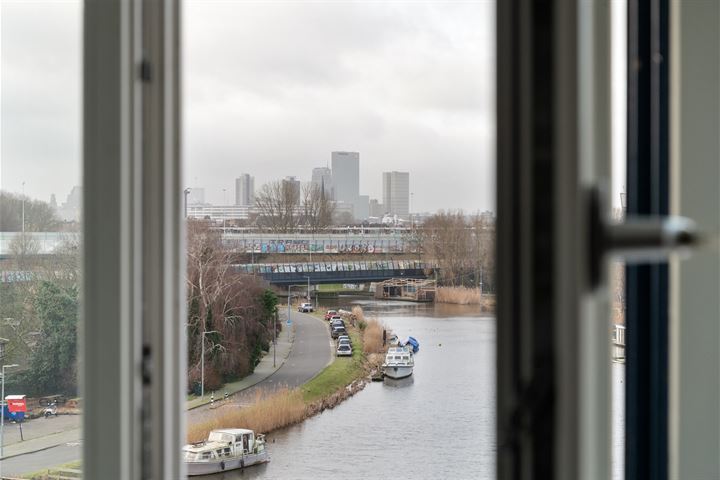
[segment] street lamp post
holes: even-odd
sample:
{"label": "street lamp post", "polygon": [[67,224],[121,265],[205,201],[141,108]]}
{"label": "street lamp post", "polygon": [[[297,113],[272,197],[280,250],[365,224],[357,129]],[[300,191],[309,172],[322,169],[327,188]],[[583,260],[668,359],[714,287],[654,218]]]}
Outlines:
{"label": "street lamp post", "polygon": [[291,311],[291,306],[290,301],[291,303],[290,291],[291,287],[292,286],[288,285],[288,309],[287,313],[288,331],[288,340],[290,337],[290,330],[289,326]]}
{"label": "street lamp post", "polygon": [[25,183],[23,180],[22,185],[22,218],[21,220],[22,226],[23,242],[25,242],[24,233],[25,235]]}
{"label": "street lamp post", "polygon": [[201,399],[205,398],[204,397],[204,369],[205,347],[204,345],[205,341],[205,335],[212,333],[220,333],[217,331],[206,331],[202,333],[201,352]]}
{"label": "street lamp post", "polygon": [[[0,460],[3,456],[4,434],[4,415],[5,399],[5,370],[9,368],[13,368],[19,366],[18,364],[10,364],[8,365],[2,365],[1,369],[2,373],[2,378],[1,383],[2,383],[0,399],[0,405],[2,412],[0,415]],[[1,471],[0,473],[0,478],[2,478]]]}

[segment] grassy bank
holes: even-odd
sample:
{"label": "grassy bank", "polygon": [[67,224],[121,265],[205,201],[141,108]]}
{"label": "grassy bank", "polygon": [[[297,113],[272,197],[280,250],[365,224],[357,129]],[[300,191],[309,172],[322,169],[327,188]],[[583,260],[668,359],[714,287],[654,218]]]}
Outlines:
{"label": "grassy bank", "polygon": [[212,419],[188,426],[187,442],[195,442],[205,439],[210,431],[217,428],[249,428],[257,432],[268,433],[278,429],[298,423],[328,408],[332,408],[364,387],[369,371],[380,363],[383,355],[376,353],[366,353],[366,344],[373,345],[371,350],[378,351],[376,340],[377,329],[380,328],[380,349],[382,349],[382,324],[375,319],[367,319],[356,314],[356,327],[352,327],[348,321],[348,330],[353,346],[353,357],[336,357],[333,362],[307,383],[296,389],[282,389],[270,394],[264,392],[258,393],[252,406],[244,408],[218,412]]}
{"label": "grassy bank", "polygon": [[[46,480],[60,478],[74,478],[69,476],[73,474],[73,471],[82,471],[82,461],[74,461],[51,468],[39,470],[39,471],[24,475],[19,478],[35,480]],[[78,480],[82,476],[77,476]]]}

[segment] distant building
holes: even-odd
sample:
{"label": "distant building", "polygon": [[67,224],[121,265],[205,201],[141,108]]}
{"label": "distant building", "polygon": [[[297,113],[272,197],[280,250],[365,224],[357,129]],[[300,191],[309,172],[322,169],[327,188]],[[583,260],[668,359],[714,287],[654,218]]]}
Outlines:
{"label": "distant building", "polygon": [[225,220],[245,220],[249,218],[251,214],[256,213],[255,207],[251,206],[240,206],[236,205],[222,206],[218,206],[206,204],[196,204],[192,205],[188,204],[188,218],[207,219],[217,222]]}
{"label": "distant building", "polygon": [[359,152],[331,152],[332,179],[335,192],[335,200],[347,203],[355,204],[358,199],[359,193]]}
{"label": "distant building", "polygon": [[409,218],[409,204],[410,200],[409,177],[409,172],[399,172],[393,171],[391,172],[383,172],[383,204],[387,213],[391,215],[396,215],[402,218]]}
{"label": "distant building", "polygon": [[235,205],[240,206],[245,206],[254,205],[255,201],[254,194],[254,177],[244,173],[237,178],[235,182]]}
{"label": "distant building", "polygon": [[300,198],[301,186],[300,181],[294,176],[287,176],[282,180],[283,188],[288,188],[292,189],[294,199],[296,203],[300,203]]}
{"label": "distant building", "polygon": [[332,170],[327,167],[317,167],[312,170],[312,178],[311,183],[318,188],[322,188],[325,193],[325,198],[334,199],[333,191]]}
{"label": "distant building", "polygon": [[373,217],[382,218],[385,213],[384,205],[376,199],[369,199],[369,216]]}
{"label": "distant building", "polygon": [[187,198],[188,205],[201,205],[205,204],[205,188],[191,187],[190,186],[189,191]]}
{"label": "distant building", "polygon": [[480,223],[485,226],[494,226],[495,222],[495,213],[491,211],[483,211],[479,216]]}
{"label": "distant building", "polygon": [[80,221],[81,213],[83,190],[81,186],[74,186],[68,195],[66,200],[57,210],[58,215],[62,220],[70,222],[76,221]]}
{"label": "distant building", "polygon": [[360,195],[355,205],[354,212],[355,219],[358,221],[362,221],[367,219],[370,215],[369,208],[369,196],[365,195]]}

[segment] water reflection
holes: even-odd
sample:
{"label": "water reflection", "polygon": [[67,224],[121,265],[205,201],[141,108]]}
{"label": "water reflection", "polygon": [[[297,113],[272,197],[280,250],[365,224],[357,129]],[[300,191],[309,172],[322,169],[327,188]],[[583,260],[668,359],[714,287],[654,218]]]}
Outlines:
{"label": "water reflection", "polygon": [[412,386],[414,382],[414,377],[410,376],[405,378],[399,379],[393,379],[388,377],[384,377],[383,382],[386,387],[395,388],[400,388]]}

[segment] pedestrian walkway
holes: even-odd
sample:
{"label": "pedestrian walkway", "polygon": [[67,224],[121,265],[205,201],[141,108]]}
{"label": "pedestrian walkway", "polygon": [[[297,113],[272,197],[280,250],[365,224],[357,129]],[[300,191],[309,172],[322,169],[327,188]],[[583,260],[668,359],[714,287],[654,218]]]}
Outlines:
{"label": "pedestrian walkway", "polygon": [[205,398],[195,398],[187,402],[187,409],[191,410],[211,403],[211,399],[218,401],[223,399],[226,393],[229,396],[249,388],[266,379],[272,375],[281,368],[291,353],[295,337],[295,324],[291,325],[289,333],[287,324],[283,324],[284,327],[278,336],[275,347],[277,352],[273,352],[273,345],[271,345],[270,351],[263,356],[252,374],[238,381],[226,384],[220,390],[213,392],[205,391]]}

